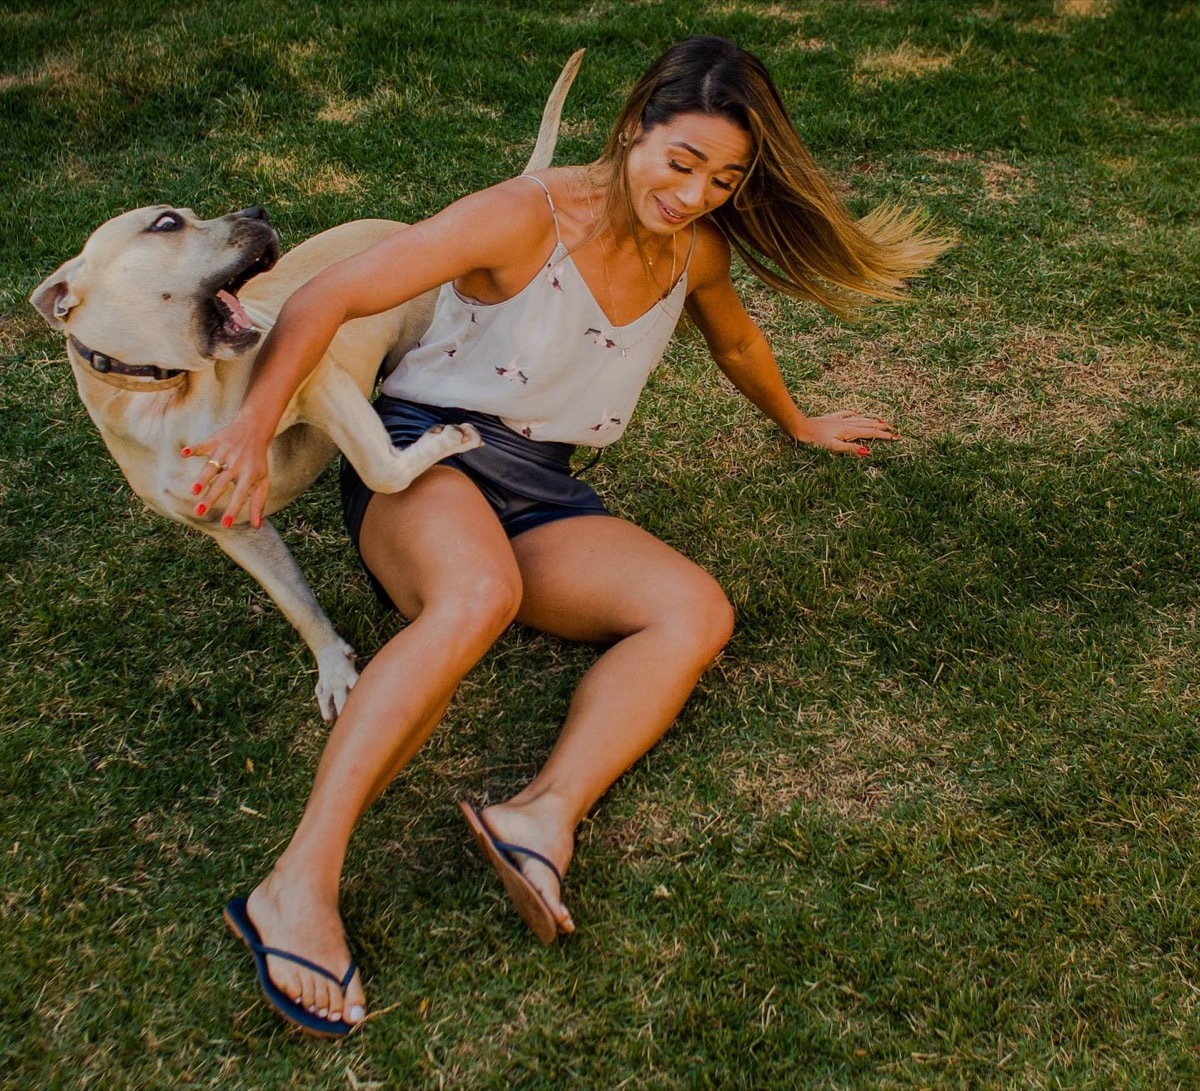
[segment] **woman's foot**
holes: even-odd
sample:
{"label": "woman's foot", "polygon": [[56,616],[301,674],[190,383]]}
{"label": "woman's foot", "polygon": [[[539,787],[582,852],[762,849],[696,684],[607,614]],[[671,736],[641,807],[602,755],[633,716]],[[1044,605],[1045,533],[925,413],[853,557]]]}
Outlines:
{"label": "woman's foot", "polygon": [[[555,865],[560,875],[565,875],[573,854],[574,844],[573,827],[537,801],[527,804],[509,802],[486,807],[481,813],[482,820],[495,840],[524,848],[545,857]],[[550,868],[532,856],[513,854],[513,861],[549,908],[561,934],[573,934],[575,927],[569,912],[562,901],[559,879]]]}
{"label": "woman's foot", "polygon": [[[352,962],[335,898],[332,903],[314,891],[310,882],[290,878],[277,867],[247,898],[247,912],[264,945],[302,957],[340,978]],[[291,960],[267,956],[268,974],[278,989],[310,1013],[333,1023],[355,1024],[364,1018],[366,1002],[359,973],[355,973],[343,992],[334,981]]]}

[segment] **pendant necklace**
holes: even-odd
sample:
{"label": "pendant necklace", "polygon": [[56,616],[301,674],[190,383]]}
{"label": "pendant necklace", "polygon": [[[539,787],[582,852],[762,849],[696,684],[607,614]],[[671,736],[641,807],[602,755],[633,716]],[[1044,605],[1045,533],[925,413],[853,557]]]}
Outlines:
{"label": "pendant necklace", "polygon": [[[627,358],[629,350],[635,348],[645,340],[656,328],[657,323],[651,323],[648,328],[636,342],[626,345],[623,341],[614,321],[609,320],[609,324],[623,359]],[[602,230],[598,237],[599,239],[610,307],[610,312],[615,313],[615,305],[607,254],[607,249]],[[673,235],[671,239],[672,257],[672,266],[667,290],[661,293],[655,303],[664,313],[669,314],[663,304],[670,295],[675,285],[676,265],[676,254],[675,239]],[[597,224],[592,203],[592,194],[590,188],[587,193],[587,201],[590,215],[594,228]],[[644,272],[648,281],[657,291],[661,286],[652,278],[650,270],[644,267]],[[651,259],[647,259],[650,265],[654,264]]]}

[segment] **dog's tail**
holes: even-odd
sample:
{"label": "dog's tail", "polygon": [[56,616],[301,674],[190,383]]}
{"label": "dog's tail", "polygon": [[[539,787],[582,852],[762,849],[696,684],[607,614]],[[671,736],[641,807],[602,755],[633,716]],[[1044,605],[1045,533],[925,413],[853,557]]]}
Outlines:
{"label": "dog's tail", "polygon": [[524,173],[548,167],[552,160],[557,141],[562,110],[566,97],[578,71],[585,50],[580,49],[569,58],[556,81],[545,106],[535,147],[524,169]]}

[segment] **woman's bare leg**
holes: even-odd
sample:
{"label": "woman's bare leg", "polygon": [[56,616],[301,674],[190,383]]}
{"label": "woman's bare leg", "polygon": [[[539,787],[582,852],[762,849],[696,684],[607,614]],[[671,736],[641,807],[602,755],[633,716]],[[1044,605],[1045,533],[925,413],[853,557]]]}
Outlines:
{"label": "woman's bare leg", "polygon": [[[339,883],[347,846],[357,820],[434,730],[459,682],[512,620],[521,598],[520,576],[510,546],[492,510],[471,482],[453,469],[435,466],[403,493],[372,498],[362,528],[359,547],[368,566],[410,623],[378,651],[361,675],[329,735],[300,824],[273,870],[248,898],[248,910],[265,944],[302,956],[340,975],[351,961],[338,908]],[[268,971],[278,987],[312,1011],[353,1022],[362,1017],[366,1000],[357,974],[342,997],[336,985],[288,960],[268,959]]]}
{"label": "woman's bare leg", "polygon": [[[528,847],[553,860],[564,874],[573,852],[575,827],[610,785],[666,732],[702,674],[731,637],[733,612],[718,584],[706,572],[658,539],[628,522],[605,516],[567,518],[524,533],[511,542],[525,587],[518,619],[533,627],[571,640],[614,642],[585,675],[575,693],[561,734],[541,772],[513,799],[485,810],[486,822],[499,839]],[[521,867],[546,900],[565,932],[574,928],[550,871],[534,860],[524,860]]]}

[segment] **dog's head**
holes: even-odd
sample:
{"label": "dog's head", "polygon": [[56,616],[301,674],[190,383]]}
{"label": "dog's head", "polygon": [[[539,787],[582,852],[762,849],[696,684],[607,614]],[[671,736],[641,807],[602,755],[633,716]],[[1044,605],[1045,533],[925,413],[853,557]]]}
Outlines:
{"label": "dog's head", "polygon": [[199,370],[215,360],[235,358],[256,346],[262,336],[237,300],[237,291],[253,277],[272,268],[279,257],[279,242],[264,210],[254,207],[212,220],[200,220],[188,209],[154,206],[131,211],[106,222],[91,235],[80,254],[60,267],[36,289],[29,299],[52,327],[69,334],[88,348],[134,366],[150,365],[168,369]]}

